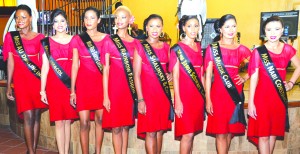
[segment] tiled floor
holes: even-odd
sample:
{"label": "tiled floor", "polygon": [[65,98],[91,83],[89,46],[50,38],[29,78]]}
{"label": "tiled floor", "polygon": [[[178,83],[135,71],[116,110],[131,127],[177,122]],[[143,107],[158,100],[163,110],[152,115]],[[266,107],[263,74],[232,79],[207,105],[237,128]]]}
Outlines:
{"label": "tiled floor", "polygon": [[[0,128],[0,154],[26,154],[27,149],[24,140],[16,135],[9,129],[4,128]],[[57,153],[41,147],[38,147],[36,154],[57,154]]]}

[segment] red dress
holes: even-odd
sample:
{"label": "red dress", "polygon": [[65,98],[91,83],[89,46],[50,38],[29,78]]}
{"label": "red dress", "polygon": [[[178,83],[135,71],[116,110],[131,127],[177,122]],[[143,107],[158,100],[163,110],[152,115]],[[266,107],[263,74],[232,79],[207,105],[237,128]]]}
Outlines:
{"label": "red dress", "polygon": [[[15,49],[12,39],[11,34],[8,32],[5,37],[3,49],[4,60],[8,59],[8,54],[10,51],[13,55],[14,63],[14,70],[12,78],[14,86],[15,95],[16,101],[17,112],[20,118],[23,118],[22,112],[29,110],[47,108],[47,105],[40,101],[40,90],[41,84],[39,79],[29,70],[25,64],[21,59]],[[41,67],[41,62],[39,56],[40,52],[43,50],[40,44],[40,40],[44,38],[44,35],[40,34],[30,40],[22,38],[22,42],[24,47],[24,49],[30,60],[34,63],[39,67]]]}
{"label": "red dress", "polygon": [[[180,96],[183,106],[183,114],[181,118],[178,118],[175,114],[175,139],[180,139],[184,134],[193,133],[199,133],[203,131],[204,111],[204,102],[203,98],[197,89],[193,82],[185,71],[181,64],[179,64],[180,68],[179,75],[179,90]],[[201,49],[200,44],[197,44],[198,51],[196,51],[191,48],[187,45],[180,42],[178,43],[191,62],[194,67],[197,74],[201,81],[201,76],[203,72],[201,72],[201,66],[203,65],[203,61],[201,53]],[[170,57],[170,65],[169,70],[172,71],[176,63],[179,62],[175,52],[172,49]],[[176,104],[176,99],[175,102]]]}
{"label": "red dress", "polygon": [[[79,56],[80,63],[76,81],[76,95],[77,99],[76,106],[77,111],[89,110],[93,111],[96,110],[103,109],[103,84],[102,75],[98,69],[91,56],[89,52],[79,36],[77,35],[75,36],[74,36],[70,44],[71,49],[77,48]],[[100,57],[101,57],[105,56],[102,53],[102,48],[105,38],[109,37],[107,34],[102,40],[98,42],[94,42],[95,45],[100,53]],[[93,115],[91,115],[92,120],[93,119]]]}
{"label": "red dress", "polygon": [[[168,98],[165,94],[163,90],[151,64],[148,59],[146,54],[144,50],[139,50],[139,55],[142,59],[141,80],[142,90],[144,101],[145,99],[147,113],[146,115],[138,114],[138,118],[137,133],[140,138],[145,138],[146,132],[154,132],[162,130],[171,130],[171,121],[168,119],[170,111],[170,104]],[[169,60],[168,54],[170,47],[167,43],[164,43],[163,47],[159,49],[152,47],[156,55],[160,61],[163,68],[164,72],[167,72],[166,66]]]}
{"label": "red dress", "polygon": [[[49,70],[47,78],[46,91],[49,106],[50,120],[51,121],[77,119],[78,117],[77,113],[70,104],[70,91],[57,76],[51,66],[49,66]],[[50,53],[54,60],[58,61],[57,62],[65,72],[69,77],[71,73],[71,69],[72,61],[68,59],[69,44],[60,44],[51,38],[49,39],[50,49]]]}
{"label": "red dress", "polygon": [[[255,92],[254,98],[254,102],[256,109],[257,116],[256,120],[250,117],[249,116],[248,129],[248,133],[247,135],[250,140],[257,144],[258,142],[258,137],[269,136],[284,136],[285,128],[285,108],[276,90],[261,61],[258,51],[255,49],[252,54],[250,61],[248,70],[250,76],[254,73],[256,68],[259,68],[259,78]],[[277,69],[282,80],[285,81],[286,73],[286,69],[285,69],[288,65],[288,63],[291,59],[296,53],[296,51],[291,45],[285,44],[281,53],[280,54],[276,54],[269,51],[272,60],[276,68],[280,68],[282,69]]]}
{"label": "red dress", "polygon": [[[210,46],[208,46],[206,50],[205,59],[205,70],[207,67],[209,62],[212,61],[213,63],[213,74],[214,78],[211,86],[211,90],[210,97],[212,102],[213,110],[213,117],[209,113],[208,116],[207,127],[206,132],[208,135],[221,134],[225,134],[229,133],[238,135],[239,134],[245,134],[245,127],[242,123],[238,122],[234,124],[229,123],[235,108],[235,104],[229,94],[224,85],[214,62]],[[221,48],[222,59],[226,69],[230,77],[234,83],[237,90],[241,94],[243,89],[243,85],[237,85],[235,79],[239,72],[238,68],[242,62],[246,59],[250,57],[251,51],[246,47],[241,44],[238,48],[234,49],[229,49],[222,47]],[[227,65],[232,67],[225,66]]]}
{"label": "red dress", "polygon": [[[110,55],[110,59],[109,63],[110,67],[109,71],[108,88],[108,93],[110,101],[110,113],[105,109],[103,113],[103,120],[102,127],[105,129],[109,129],[117,127],[128,126],[133,126],[135,121],[134,120],[133,107],[134,109],[134,103],[127,80],[121,57],[119,52],[114,44],[111,39],[106,39],[105,44],[103,49],[105,53]],[[135,39],[131,42],[127,42],[123,40],[122,41],[130,55],[131,63],[133,58],[134,50],[141,50],[141,45],[139,40]],[[101,60],[105,66],[107,65],[104,59],[106,56],[102,56],[103,60]]]}

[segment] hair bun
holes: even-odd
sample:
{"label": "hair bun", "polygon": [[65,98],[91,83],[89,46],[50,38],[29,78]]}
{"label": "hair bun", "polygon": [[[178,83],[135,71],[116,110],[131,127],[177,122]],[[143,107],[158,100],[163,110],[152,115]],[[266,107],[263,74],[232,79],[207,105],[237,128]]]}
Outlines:
{"label": "hair bun", "polygon": [[214,29],[216,33],[220,34],[220,21],[218,18],[214,23]]}

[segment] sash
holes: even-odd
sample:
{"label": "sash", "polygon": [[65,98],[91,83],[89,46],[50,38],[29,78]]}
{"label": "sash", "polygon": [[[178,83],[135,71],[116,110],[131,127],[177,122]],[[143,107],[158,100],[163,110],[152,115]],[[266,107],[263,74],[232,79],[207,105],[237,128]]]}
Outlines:
{"label": "sash", "polygon": [[41,76],[41,72],[39,67],[30,60],[28,56],[25,52],[24,46],[23,46],[21,38],[19,31],[12,31],[14,32],[10,32],[13,40],[12,40],[14,44],[14,46],[17,52],[21,59],[25,64],[26,66],[34,75],[35,76],[36,76],[39,80]]}
{"label": "sash", "polygon": [[42,38],[41,42],[44,49],[46,55],[49,60],[49,62],[56,75],[63,83],[69,90],[71,86],[71,80],[70,78],[61,67],[57,62],[51,55],[50,50],[49,37],[47,37],[43,39]]}
{"label": "sash", "polygon": [[123,66],[125,73],[132,97],[134,101],[134,116],[137,117],[138,110],[137,108],[138,104],[137,99],[137,94],[134,83],[133,69],[132,65],[130,61],[130,57],[129,53],[126,48],[119,36],[116,33],[115,35],[111,35],[111,38],[113,42],[117,48],[120,53],[121,58],[122,60]]}
{"label": "sash", "polygon": [[[201,95],[204,101],[205,101],[205,91],[203,86],[192,64],[189,59],[186,55],[184,51],[182,49],[178,44],[176,44],[170,49],[173,50],[175,52],[178,59],[180,63],[183,67],[185,71],[196,87],[198,91]],[[204,112],[204,114],[203,116],[205,120],[205,111]],[[205,107],[205,105],[205,102],[204,104]],[[205,110],[205,108],[204,106],[204,109]]]}
{"label": "sash", "polygon": [[210,45],[211,47],[212,53],[216,67],[224,85],[227,91],[234,102],[236,107],[230,121],[230,124],[233,124],[237,122],[241,122],[242,124],[246,125],[246,123],[244,113],[244,100],[243,93],[240,95],[228,73],[222,60],[222,57],[220,47],[218,42],[214,42]]}
{"label": "sash", "polygon": [[160,61],[153,50],[153,49],[150,44],[146,41],[145,40],[142,44],[144,48],[146,55],[157,77],[160,83],[161,87],[163,90],[169,101],[170,105],[170,107],[169,120],[174,121],[174,111],[173,107],[171,94],[170,89],[167,78],[163,69],[161,65]]}
{"label": "sash", "polygon": [[285,130],[288,131],[290,127],[289,123],[288,110],[288,100],[285,87],[283,81],[280,76],[268,52],[267,48],[264,45],[257,48],[258,51],[262,62],[266,71],[267,71],[268,75],[272,81],[273,84],[276,90],[278,95],[279,95],[281,100],[285,107],[286,111],[286,117]]}
{"label": "sash", "polygon": [[102,74],[103,70],[103,66],[101,65],[100,58],[100,53],[98,49],[95,45],[91,38],[90,37],[86,32],[83,32],[80,34],[79,35],[82,41],[86,47],[91,57],[101,74]]}

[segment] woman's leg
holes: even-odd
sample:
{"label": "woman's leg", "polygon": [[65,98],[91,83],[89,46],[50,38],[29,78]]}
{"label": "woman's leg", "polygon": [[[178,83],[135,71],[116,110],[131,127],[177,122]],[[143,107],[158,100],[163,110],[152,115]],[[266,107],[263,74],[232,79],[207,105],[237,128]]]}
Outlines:
{"label": "woman's leg", "polygon": [[258,145],[259,151],[260,154],[270,154],[271,150],[270,152],[270,137],[259,137]]}
{"label": "woman's leg", "polygon": [[[228,146],[231,144],[229,143],[228,142],[228,134],[217,134],[216,137],[216,145],[218,154],[227,154],[228,152],[228,148],[229,150]],[[231,139],[231,134],[230,137]]]}
{"label": "woman's leg", "polygon": [[270,143],[269,141],[270,145],[270,153],[273,153],[276,141],[276,136],[270,136]]}
{"label": "woman's leg", "polygon": [[27,147],[27,149],[30,154],[34,154],[35,153],[34,148],[34,131],[33,133],[34,127],[34,122],[35,124],[34,116],[34,112],[33,110],[29,110],[24,112],[23,111],[24,121],[24,131],[25,139]]}
{"label": "woman's leg", "polygon": [[35,152],[37,147],[38,143],[40,130],[40,125],[41,113],[41,109],[35,109],[34,112],[34,137],[33,148]]}
{"label": "woman's leg", "polygon": [[184,134],[181,139],[180,144],[180,154],[190,154],[192,150],[193,141],[194,137],[194,133],[190,133],[188,134]]}
{"label": "woman's leg", "polygon": [[61,154],[64,154],[65,153],[64,149],[65,151],[65,135],[64,120],[58,120],[60,121],[55,121],[55,125],[56,139],[57,144],[58,148],[58,152]]}
{"label": "woman's leg", "polygon": [[114,127],[116,128],[112,128],[112,138],[114,150],[115,154],[122,154],[122,141],[123,143],[122,134],[122,127]]}
{"label": "woman's leg", "polygon": [[102,121],[103,109],[99,110],[96,110],[95,115],[95,121],[96,131],[95,129],[96,137],[96,154],[100,154],[101,152],[102,144],[103,140],[104,132],[102,128]]}
{"label": "woman's leg", "polygon": [[64,123],[65,140],[64,147],[64,153],[67,154],[69,153],[70,140],[71,136],[71,120],[65,120]]}
{"label": "woman's leg", "polygon": [[89,138],[90,122],[90,111],[88,110],[83,110],[85,111],[81,111],[79,112],[80,122],[80,139],[82,151],[83,154],[88,154],[89,152]]}
{"label": "woman's leg", "polygon": [[147,154],[156,154],[158,150],[157,149],[157,133],[155,132],[148,132],[146,133],[145,144]]}
{"label": "woman's leg", "polygon": [[122,128],[122,141],[123,139],[122,144],[122,154],[127,154],[128,142],[129,131],[129,127],[127,126],[123,127]]}
{"label": "woman's leg", "polygon": [[157,134],[157,153],[160,154],[161,152],[163,140],[163,133],[165,132],[161,131],[158,131]]}

